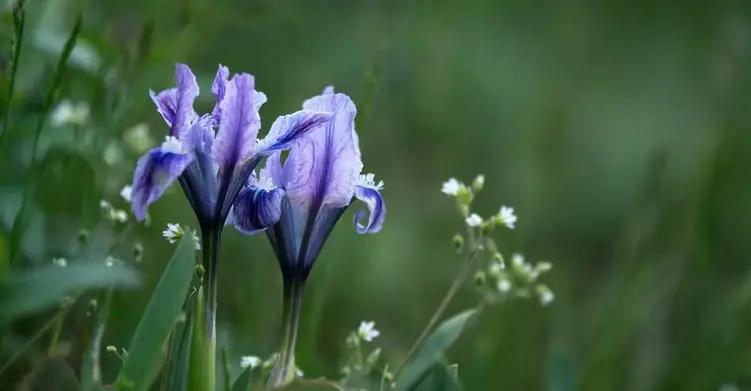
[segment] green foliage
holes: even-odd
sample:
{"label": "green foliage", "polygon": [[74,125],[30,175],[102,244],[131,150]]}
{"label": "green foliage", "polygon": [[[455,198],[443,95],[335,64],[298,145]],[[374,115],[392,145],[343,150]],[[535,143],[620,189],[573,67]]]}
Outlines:
{"label": "green foliage", "polygon": [[61,358],[54,357],[47,358],[38,363],[35,367],[24,380],[18,391],[79,391],[80,389],[73,369]]}
{"label": "green foliage", "polygon": [[237,378],[232,385],[231,391],[249,391],[251,383],[252,375],[252,368],[245,368],[240,374]]}
{"label": "green foliage", "polygon": [[195,243],[192,235],[184,235],[173,255],[152,295],[140,321],[127,351],[128,355],[118,376],[116,382],[120,390],[139,391],[148,390],[152,383],[161,365],[163,348],[171,333],[174,328],[185,302],[193,279],[195,267]]}
{"label": "green foliage", "polygon": [[[467,310],[443,322],[426,341],[415,357],[405,368],[402,374],[396,381],[397,382],[396,391],[407,391],[414,390],[442,358],[446,351],[457,339],[477,314],[476,310]],[[434,380],[444,384],[445,380],[444,371],[448,377],[446,368],[442,367],[440,376],[434,374]]]}
{"label": "green foliage", "polygon": [[108,266],[101,262],[79,261],[62,268],[52,264],[37,268],[14,276],[6,281],[0,282],[0,325],[6,324],[14,319],[51,308],[60,304],[62,299],[67,295],[74,295],[84,290],[112,286],[131,289],[137,286],[140,280],[138,272],[131,267],[124,265],[118,265]]}

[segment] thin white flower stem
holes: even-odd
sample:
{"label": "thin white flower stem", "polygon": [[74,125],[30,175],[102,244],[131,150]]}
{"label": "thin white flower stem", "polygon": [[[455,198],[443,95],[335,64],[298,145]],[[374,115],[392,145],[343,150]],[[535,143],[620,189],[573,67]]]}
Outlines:
{"label": "thin white flower stem", "polygon": [[[394,378],[397,379],[405,367],[410,360],[427,339],[439,321],[443,316],[451,302],[456,295],[466,279],[471,267],[478,255],[482,252],[482,248],[474,246],[467,255],[462,262],[461,268],[448,291],[440,304],[421,334],[408,352],[405,358],[394,373]],[[472,239],[470,244],[474,244],[474,239]]]}
{"label": "thin white flower stem", "polygon": [[67,309],[59,311],[51,318],[30,338],[26,342],[22,347],[18,349],[15,353],[0,369],[0,375],[7,369],[28,350],[29,347],[39,339],[51,328],[56,324],[59,319],[64,318],[68,311]]}

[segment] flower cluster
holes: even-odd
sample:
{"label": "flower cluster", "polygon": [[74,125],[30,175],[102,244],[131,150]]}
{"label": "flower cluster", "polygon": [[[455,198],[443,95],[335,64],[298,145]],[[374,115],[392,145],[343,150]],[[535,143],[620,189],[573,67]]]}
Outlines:
{"label": "flower cluster", "polygon": [[514,297],[536,297],[542,305],[548,305],[555,299],[551,290],[544,284],[538,282],[538,278],[551,269],[552,265],[547,262],[540,262],[534,265],[527,262],[521,254],[513,254],[511,258],[511,264],[508,268],[498,252],[495,257],[485,269],[477,272],[474,279],[484,295],[491,301],[496,301]]}
{"label": "flower cluster", "polygon": [[454,197],[461,213],[467,226],[473,228],[482,228],[484,232],[488,232],[497,227],[505,226],[510,229],[514,229],[517,219],[513,208],[505,206],[501,206],[499,212],[487,219],[483,219],[479,214],[470,212],[470,206],[476,195],[484,188],[485,179],[484,175],[478,175],[474,180],[471,186],[466,185],[455,178],[451,178],[442,184],[442,192],[447,195]]}
{"label": "flower cluster", "polygon": [[366,355],[363,351],[363,342],[371,343],[380,335],[380,331],[375,328],[375,322],[371,321],[362,321],[359,326],[358,329],[350,333],[345,341],[347,352],[347,359],[341,370],[342,376],[341,383],[346,386],[351,386],[357,389],[360,384],[367,383],[368,379],[373,377],[374,371],[380,371],[380,376],[384,384],[389,383],[393,380],[393,375],[388,371],[388,367],[381,369],[377,367],[381,354],[381,348],[375,348]]}
{"label": "flower cluster", "polygon": [[[468,259],[471,261],[477,253],[489,253],[490,259],[484,261],[485,266],[475,274],[475,283],[481,290],[484,300],[494,302],[513,297],[535,297],[544,305],[551,303],[554,298],[552,291],[544,284],[538,282],[538,278],[553,267],[550,263],[542,262],[535,265],[526,262],[523,256],[519,254],[512,255],[512,263],[508,268],[503,257],[496,244],[489,235],[498,227],[515,228],[517,221],[517,217],[513,208],[506,206],[501,206],[498,213],[486,219],[482,218],[479,214],[471,212],[471,206],[474,199],[484,186],[485,178],[482,174],[474,179],[471,186],[466,185],[455,178],[451,178],[443,184],[442,189],[443,193],[455,198],[461,215],[467,228],[467,236],[469,240]],[[465,238],[460,234],[455,234],[453,241],[455,249],[460,253],[464,252]]]}

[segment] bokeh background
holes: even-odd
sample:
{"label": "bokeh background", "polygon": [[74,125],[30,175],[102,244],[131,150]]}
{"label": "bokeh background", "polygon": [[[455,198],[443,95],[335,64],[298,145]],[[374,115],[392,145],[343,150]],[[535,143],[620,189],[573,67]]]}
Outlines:
{"label": "bokeh background", "polygon": [[[208,90],[218,63],[256,76],[257,88],[270,97],[261,113],[266,129],[277,116],[297,110],[303,101],[330,84],[353,97],[359,108],[357,123],[365,169],[384,181],[388,213],[384,229],[378,235],[358,236],[350,224],[350,211],[335,229],[311,275],[304,306],[297,361],[308,376],[338,377],[346,334],[364,320],[374,320],[383,335],[376,341],[391,362],[399,361],[432,314],[459,268],[450,239],[463,226],[451,200],[440,192],[441,183],[452,175],[467,182],[482,172],[487,184],[473,208],[487,217],[503,204],[515,207],[519,217],[517,229],[497,235],[504,254],[523,253],[530,260],[550,260],[555,268],[545,277],[557,298],[547,309],[530,299],[494,307],[452,355],[467,390],[634,390],[751,390],[751,180],[751,3],[744,1],[632,1],[628,2],[479,0],[302,1],[282,0],[30,0],[12,124],[0,163],[0,247],[8,247],[9,228],[30,175],[37,179],[32,220],[23,238],[21,269],[50,262],[53,257],[75,257],[76,232],[83,228],[92,231],[90,254],[101,255],[113,240],[99,210],[100,198],[126,208],[118,193],[130,180],[139,149],[127,140],[134,126],[148,127],[147,139],[155,146],[168,131],[149,99],[148,90],[172,87],[174,62],[189,63],[204,91],[197,108],[207,112],[214,104]],[[267,356],[278,347],[281,279],[266,236],[245,237],[230,229],[224,236],[220,272],[219,345],[226,346],[236,371],[242,354]],[[166,223],[197,224],[178,186],[150,209],[152,224],[135,226],[127,241],[143,243],[143,288],[117,294],[104,344],[126,347],[152,290],[174,247],[160,237]],[[82,126],[48,124],[43,131],[38,164],[29,172],[33,129],[53,66],[78,11],[83,13],[84,27],[59,96],[90,105],[90,119]],[[5,336],[0,361],[7,359],[50,315],[20,320]],[[10,390],[45,347],[40,345],[0,380],[0,389]],[[451,308],[454,313],[475,304],[477,297],[469,282]],[[2,42],[9,48],[10,14],[3,1]],[[75,344],[78,325],[71,319],[62,338]],[[113,357],[104,360],[106,378],[114,376],[120,363]],[[128,243],[117,249],[123,259],[133,258]]]}

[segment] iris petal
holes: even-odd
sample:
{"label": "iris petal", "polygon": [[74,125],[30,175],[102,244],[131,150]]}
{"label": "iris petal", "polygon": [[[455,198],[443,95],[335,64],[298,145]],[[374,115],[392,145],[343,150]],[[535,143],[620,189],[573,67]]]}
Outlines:
{"label": "iris petal", "polygon": [[299,203],[310,205],[330,205],[336,207],[348,206],[352,198],[357,178],[362,168],[359,150],[355,143],[354,119],[356,112],[356,107],[349,97],[343,94],[325,94],[307,100],[303,106],[306,110],[335,113],[335,118],[319,128],[311,131],[292,148],[285,163],[285,176],[289,179],[286,189],[290,198]]}
{"label": "iris petal", "polygon": [[218,69],[214,80],[212,84],[211,91],[216,97],[216,104],[212,112],[212,116],[218,124],[221,119],[221,115],[220,104],[224,97],[225,96],[226,86],[229,76],[229,70],[227,67],[220,64]]}
{"label": "iris petal", "polygon": [[157,110],[162,116],[168,126],[172,127],[175,115],[177,102],[177,95],[178,91],[176,88],[173,88],[162,91],[157,94],[153,91],[149,91],[149,94],[152,100],[157,106]]}
{"label": "iris petal", "polygon": [[132,204],[134,215],[139,221],[144,219],[149,205],[161,197],[167,187],[179,177],[192,161],[192,156],[189,154],[182,154],[165,151],[161,148],[154,148],[140,158],[135,169],[132,187]]}
{"label": "iris petal", "polygon": [[282,150],[287,149],[295,142],[312,130],[330,121],[334,118],[334,114],[330,112],[319,112],[306,110],[302,110],[292,114],[281,116],[273,123],[269,132],[265,138],[259,144],[259,153],[266,154]]}
{"label": "iris petal", "polygon": [[262,231],[278,222],[281,216],[281,204],[285,194],[283,189],[277,188],[267,190],[251,187],[246,187],[241,190],[236,199],[232,209],[232,220],[236,229],[245,234],[251,235]]}
{"label": "iris petal", "polygon": [[[355,197],[366,204],[369,210],[369,218],[367,212],[362,209],[358,209],[354,215],[354,222],[356,231],[361,234],[370,233],[375,233],[379,232],[384,222],[386,213],[386,209],[384,201],[378,189],[368,186],[363,186],[359,185],[355,187]],[[359,222],[368,216],[368,220],[366,226]]]}
{"label": "iris petal", "polygon": [[240,74],[234,76],[226,85],[224,97],[220,103],[221,120],[212,151],[215,160],[222,170],[230,171],[224,175],[231,175],[236,164],[251,157],[254,153],[257,136],[261,123],[258,110],[265,100],[265,95],[258,93],[254,88],[254,77],[248,74]]}
{"label": "iris petal", "polygon": [[185,140],[193,124],[199,119],[193,107],[194,102],[199,93],[199,88],[195,76],[187,65],[182,64],[178,64],[176,68],[176,79],[177,85],[175,99],[175,111],[174,118],[171,125],[171,135],[181,140]]}

